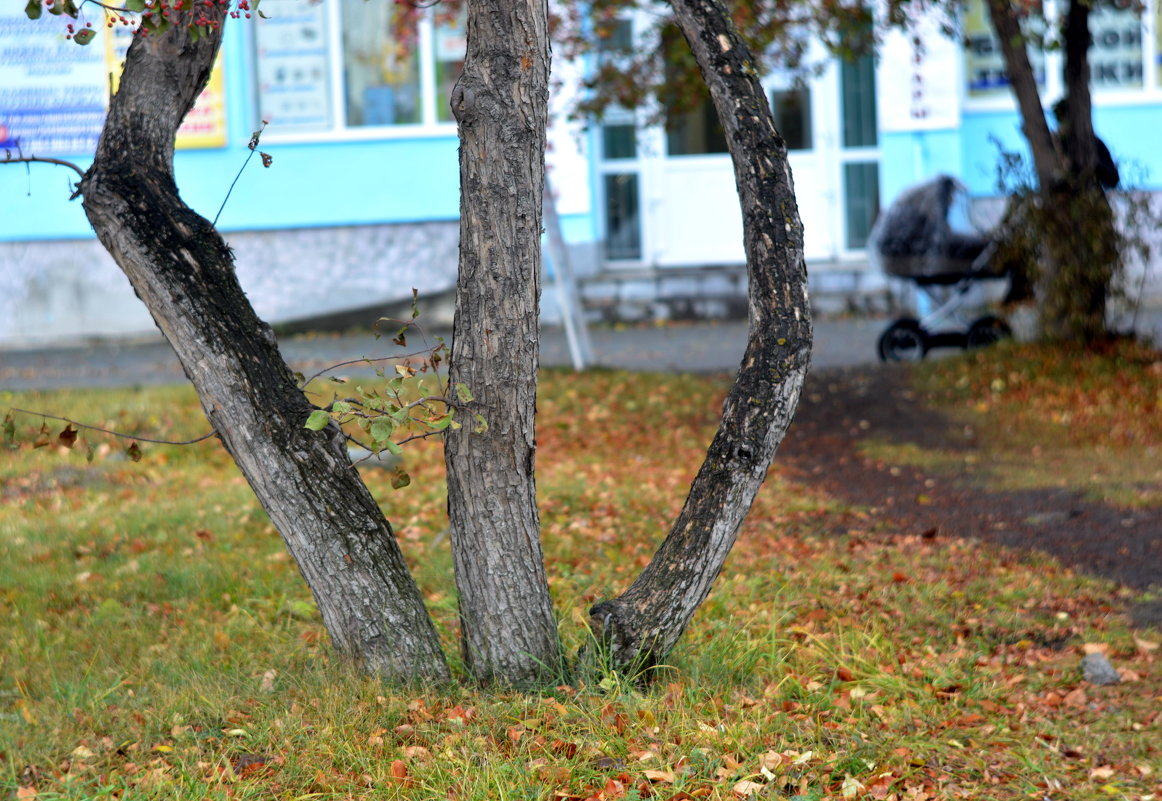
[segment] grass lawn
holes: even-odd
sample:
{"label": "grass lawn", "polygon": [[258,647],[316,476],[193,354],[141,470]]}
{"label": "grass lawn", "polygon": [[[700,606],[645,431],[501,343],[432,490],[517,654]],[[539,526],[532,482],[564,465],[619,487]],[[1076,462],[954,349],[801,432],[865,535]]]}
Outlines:
{"label": "grass lawn", "polygon": [[[538,695],[485,693],[467,686],[399,689],[353,675],[333,660],[309,593],[268,520],[225,452],[212,441],[185,447],[146,445],[140,462],[125,457],[125,442],[91,435],[70,450],[56,444],[57,424],[37,449],[39,419],[19,416],[16,449],[0,450],[0,798],[249,799],[731,799],[740,797],[818,799],[1162,799],[1162,680],[1158,631],[1131,631],[1121,611],[1124,592],[1046,562],[971,542],[903,536],[774,469],[712,594],[666,666],[645,691],[617,678],[563,685]],[[599,372],[544,374],[539,405],[538,479],[548,571],[565,644],[572,654],[585,642],[588,605],[622,589],[645,563],[676,513],[717,421],[725,379]],[[1045,352],[999,349],[972,360],[943,361],[920,378],[947,402],[1037,438],[1051,435],[1054,413],[1077,415],[1076,374]],[[459,641],[439,445],[422,441],[405,450],[411,486],[393,491],[388,471],[364,472],[399,536],[450,655]],[[0,394],[0,406],[31,408],[148,436],[192,439],[206,428],[191,390],[167,389]],[[1085,373],[1084,391],[1115,404],[1149,383],[1150,364],[1130,384],[1110,356]],[[1109,440],[1111,461],[1159,444],[1158,394],[1153,395],[1153,419]],[[1081,681],[1080,658],[1102,649],[1124,676],[1119,685],[1098,688]],[[848,522],[849,536],[825,536],[838,518]],[[1095,432],[1109,430],[1109,420],[1087,419]]]}

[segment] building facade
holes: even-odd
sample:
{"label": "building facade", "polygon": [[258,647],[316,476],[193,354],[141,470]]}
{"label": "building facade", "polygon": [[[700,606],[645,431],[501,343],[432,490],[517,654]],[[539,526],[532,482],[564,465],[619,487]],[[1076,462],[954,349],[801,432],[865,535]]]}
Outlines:
{"label": "building facade", "polygon": [[[236,252],[239,276],[260,315],[274,322],[288,322],[407,298],[414,286],[428,297],[446,291],[455,281],[458,207],[457,137],[446,99],[463,63],[463,25],[434,11],[415,30],[415,47],[401,48],[385,5],[357,0],[262,0],[267,19],[231,20],[217,73],[179,137],[175,171],[185,202],[219,224]],[[886,32],[878,56],[845,63],[818,54],[819,69],[807,75],[775,74],[765,80],[778,123],[788,143],[813,284],[874,285],[864,256],[868,231],[879,209],[904,187],[937,173],[952,173],[967,185],[984,215],[996,214],[998,151],[1024,148],[997,48],[977,1],[955,23],[957,39],[943,34],[950,23],[932,14],[916,17],[908,30]],[[555,63],[558,91],[548,160],[557,208],[584,295],[593,308],[655,314],[725,312],[744,290],[741,220],[725,145],[705,109],[653,126],[642,112],[614,113],[586,130],[565,118],[583,67]],[[72,172],[49,164],[0,168],[0,345],[153,333],[148,315],[92,234],[79,203],[69,201]],[[119,27],[104,32],[87,48],[65,41],[58,18],[28,21],[17,3],[0,10],[0,146],[16,154],[63,157],[85,166],[94,146],[128,33]],[[1141,15],[1118,0],[1094,12],[1093,80],[1096,128],[1137,189],[1162,190],[1162,27],[1156,1]],[[1060,55],[1051,51],[1035,58],[1047,105],[1059,96]],[[246,145],[262,127],[259,149],[274,158],[266,170]],[[637,36],[630,18],[619,35]]]}

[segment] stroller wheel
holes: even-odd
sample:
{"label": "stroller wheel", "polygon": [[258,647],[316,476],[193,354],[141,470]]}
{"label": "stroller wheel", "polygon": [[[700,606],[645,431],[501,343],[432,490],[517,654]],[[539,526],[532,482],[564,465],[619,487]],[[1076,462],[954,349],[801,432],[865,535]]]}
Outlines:
{"label": "stroller wheel", "polygon": [[999,317],[988,315],[978,319],[971,324],[966,335],[966,347],[970,349],[990,346],[998,342],[1012,337],[1012,331],[1008,324]]}
{"label": "stroller wheel", "polygon": [[919,361],[925,357],[928,347],[928,339],[926,333],[917,320],[909,318],[901,318],[888,327],[880,337],[877,344],[877,351],[881,360],[885,362]]}

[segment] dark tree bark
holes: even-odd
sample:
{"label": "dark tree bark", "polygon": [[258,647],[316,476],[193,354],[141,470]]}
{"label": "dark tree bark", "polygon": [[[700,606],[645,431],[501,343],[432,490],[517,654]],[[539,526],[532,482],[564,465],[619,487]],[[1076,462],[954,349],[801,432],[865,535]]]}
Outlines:
{"label": "dark tree bark", "polygon": [[[181,19],[163,34],[133,39],[118,90],[112,101],[93,165],[80,184],[85,210],[100,240],[121,267],[179,357],[214,429],[241,469],[290,550],[315,597],[335,648],[367,671],[395,679],[444,679],[449,676],[434,630],[387,521],[347,458],[342,434],[334,424],[319,433],[303,428],[311,407],[280,355],[272,330],[255,315],[235,277],[232,253],[213,225],[182,203],[172,174],[175,132],[208,78],[221,38],[221,27],[194,42]],[[225,24],[225,13],[215,4],[199,10]]]}
{"label": "dark tree bark", "polygon": [[450,379],[467,385],[475,397],[470,410],[483,416],[488,430],[477,433],[472,419],[458,414],[462,429],[447,432],[446,453],[451,541],[458,588],[464,662],[479,681],[519,685],[552,681],[560,670],[561,652],[544,569],[534,482],[536,374],[539,358],[537,329],[541,263],[541,226],[549,62],[546,6],[543,0],[469,0],[466,65],[451,98],[460,134],[461,208],[460,262]]}
{"label": "dark tree bark", "polygon": [[810,358],[812,336],[801,227],[784,140],[777,131],[751,55],[719,0],[670,0],[674,15],[698,62],[728,140],[743,214],[749,281],[749,340],[736,380],[725,402],[722,422],[674,526],[645,570],[621,596],[595,605],[590,612],[591,623],[614,668],[633,673],[659,663],[668,654],[710,590],[750,508],[795,411]]}
{"label": "dark tree bark", "polygon": [[1009,0],[988,0],[989,15],[998,37],[1038,179],[1035,208],[1030,209],[1025,217],[1040,239],[1038,286],[1041,332],[1045,338],[1085,343],[1100,340],[1107,336],[1106,313],[1108,294],[1120,261],[1120,243],[1112,209],[1099,180],[1099,145],[1093,128],[1088,56],[1090,43],[1089,0],[1070,0],[1063,31],[1065,57],[1063,75],[1066,92],[1057,138],[1049,131],[1015,7]]}

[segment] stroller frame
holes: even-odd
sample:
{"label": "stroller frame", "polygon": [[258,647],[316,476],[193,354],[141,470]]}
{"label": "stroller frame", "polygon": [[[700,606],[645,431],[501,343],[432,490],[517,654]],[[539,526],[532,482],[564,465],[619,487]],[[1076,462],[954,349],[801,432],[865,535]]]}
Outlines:
{"label": "stroller frame", "polygon": [[881,362],[920,361],[934,348],[982,348],[1013,336],[1013,332],[1008,323],[996,315],[988,314],[970,320],[962,314],[969,301],[968,295],[977,281],[996,281],[1008,279],[1008,275],[988,269],[988,264],[996,250],[996,243],[990,243],[972,262],[968,271],[958,273],[950,271],[934,275],[903,275],[888,268],[889,273],[904,280],[910,281],[937,306],[921,318],[901,317],[885,329],[875,346]]}
{"label": "stroller frame", "polygon": [[878,356],[884,361],[917,361],[924,358],[930,349],[938,347],[976,348],[989,345],[1013,335],[1004,319],[990,314],[971,320],[961,313],[969,304],[969,294],[976,282],[1007,279],[1009,274],[996,262],[998,243],[992,234],[965,234],[951,230],[946,219],[953,194],[964,187],[950,176],[939,176],[906,192],[877,224],[872,235],[874,249],[887,275],[911,282],[937,306],[922,318],[900,317],[883,332],[877,343]]}

